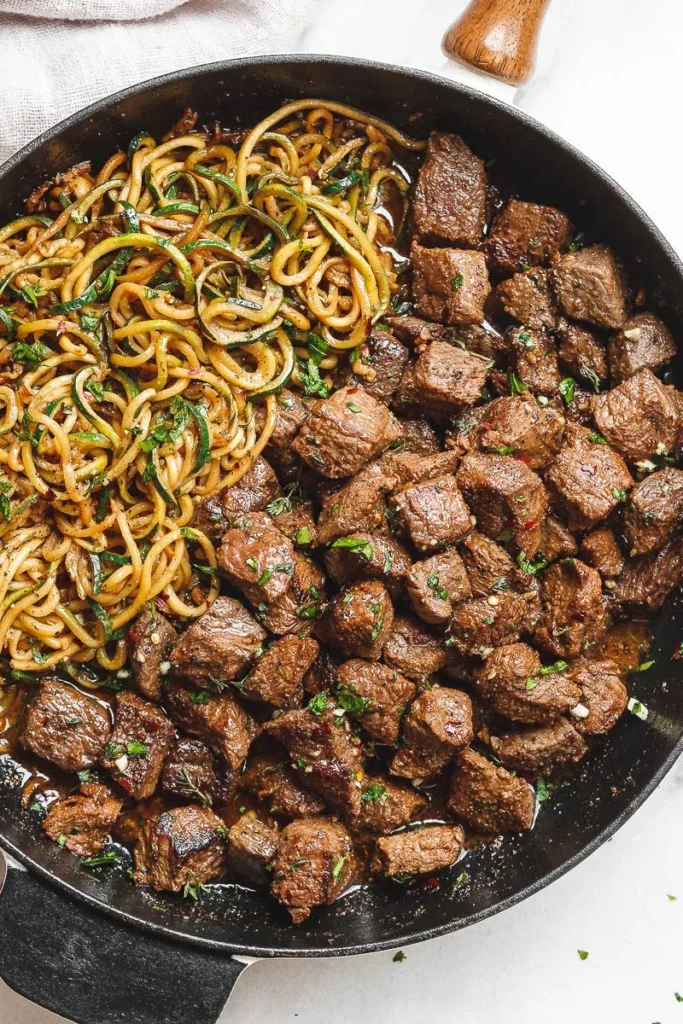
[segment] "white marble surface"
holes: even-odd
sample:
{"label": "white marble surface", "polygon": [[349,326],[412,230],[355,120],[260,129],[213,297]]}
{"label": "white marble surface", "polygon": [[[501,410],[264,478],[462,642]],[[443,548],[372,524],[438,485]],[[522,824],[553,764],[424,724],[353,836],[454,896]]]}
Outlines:
{"label": "white marble surface", "polygon": [[[576,1024],[672,1024],[683,1019],[683,1008],[674,995],[683,989],[683,763],[679,763],[658,790],[622,830],[598,852],[550,888],[504,914],[458,934],[407,948],[404,963],[394,963],[390,952],[336,961],[282,961],[257,964],[244,974],[221,1021],[243,1024],[354,1024],[371,1015],[374,1024],[451,1024]],[[516,97],[522,107],[560,132],[609,170],[653,217],[679,252],[683,252],[683,211],[677,192],[681,158],[679,50],[683,21],[683,6],[676,0],[555,0],[545,24],[538,72],[534,82]],[[439,53],[440,36],[466,0],[321,0],[318,16],[301,40],[301,50],[353,54],[458,75]],[[4,989],[0,989],[0,1024],[54,1024],[61,1020]],[[578,948],[590,952],[585,962],[578,959]]]}

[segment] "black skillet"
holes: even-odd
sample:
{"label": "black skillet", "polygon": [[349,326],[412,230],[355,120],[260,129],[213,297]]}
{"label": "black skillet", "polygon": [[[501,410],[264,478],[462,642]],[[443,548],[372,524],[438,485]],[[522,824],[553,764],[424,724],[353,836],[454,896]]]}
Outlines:
{"label": "black skillet", "polygon": [[[122,868],[88,871],[42,836],[36,814],[20,810],[18,783],[9,771],[0,780],[0,845],[29,870],[10,867],[0,901],[0,976],[18,993],[81,1024],[214,1024],[244,965],[231,957],[334,956],[378,950],[430,938],[460,928],[501,911],[542,888],[593,851],[620,827],[657,785],[683,748],[683,662],[672,658],[683,616],[680,602],[674,598],[654,627],[654,668],[633,678],[632,691],[650,708],[647,723],[627,713],[574,779],[543,806],[534,830],[467,854],[468,884],[453,887],[447,877],[438,888],[372,888],[353,892],[295,929],[269,896],[236,886],[220,887],[197,905],[176,897],[158,897],[132,884]],[[473,91],[430,75],[348,59],[300,56],[232,61],[165,76],[94,105],[58,125],[8,161],[0,171],[0,223],[22,211],[22,200],[42,181],[78,161],[92,158],[95,167],[141,128],[162,134],[188,104],[228,126],[250,125],[290,97],[317,96],[346,102],[384,117],[410,133],[424,135],[433,127],[459,132],[488,163],[490,178],[505,191],[564,208],[587,235],[616,247],[633,284],[646,289],[649,308],[656,308],[683,343],[683,265],[643,212],[604,172],[559,138],[523,114]]]}

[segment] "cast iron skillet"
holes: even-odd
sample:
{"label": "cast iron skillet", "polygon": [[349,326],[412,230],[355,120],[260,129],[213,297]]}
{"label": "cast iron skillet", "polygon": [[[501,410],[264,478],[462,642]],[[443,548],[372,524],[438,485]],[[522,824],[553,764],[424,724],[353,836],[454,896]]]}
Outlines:
{"label": "cast iron skillet", "polygon": [[[647,723],[626,714],[570,786],[560,789],[543,808],[533,831],[469,852],[466,862],[470,883],[453,888],[446,878],[438,889],[392,887],[355,891],[295,929],[269,896],[231,885],[194,905],[175,897],[157,897],[131,883],[122,868],[89,873],[42,836],[36,815],[20,810],[17,781],[8,771],[0,781],[0,844],[29,870],[9,869],[0,903],[0,974],[13,989],[80,1024],[214,1024],[243,966],[231,954],[254,957],[343,955],[392,947],[440,935],[499,912],[542,888],[584,858],[616,831],[654,789],[683,748],[683,698],[679,693],[683,662],[671,658],[683,618],[680,602],[672,601],[655,627],[654,668],[636,677],[632,689],[651,711]],[[290,97],[317,96],[346,102],[376,113],[415,135],[437,128],[461,132],[475,151],[488,159],[489,177],[506,191],[563,208],[588,236],[612,244],[625,262],[631,283],[646,288],[649,308],[657,309],[683,344],[683,267],[668,244],[635,203],[603,172],[566,143],[523,114],[475,92],[430,75],[350,59],[298,56],[231,61],[165,76],[94,105],[61,123],[14,156],[0,171],[0,222],[20,212],[23,199],[42,181],[79,160],[92,159],[95,166],[142,127],[162,134],[189,103],[208,121],[215,116],[228,126],[250,125]]]}

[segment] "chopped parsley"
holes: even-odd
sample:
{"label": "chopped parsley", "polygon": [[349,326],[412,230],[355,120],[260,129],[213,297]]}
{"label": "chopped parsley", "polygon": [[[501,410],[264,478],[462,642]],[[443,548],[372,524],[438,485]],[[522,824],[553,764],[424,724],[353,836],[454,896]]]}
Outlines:
{"label": "chopped parsley", "polygon": [[146,757],[149,751],[147,745],[144,744],[138,741],[131,741],[126,744],[127,753],[132,756]]}
{"label": "chopped parsley", "polygon": [[627,492],[623,489],[615,487],[612,487],[611,492],[613,497],[619,502],[623,503],[627,501]]}
{"label": "chopped parsley", "polygon": [[405,953],[401,949],[393,955],[392,962],[400,963],[404,962],[407,958]]}
{"label": "chopped parsley", "polygon": [[495,454],[503,456],[512,455],[516,453],[517,449],[514,445],[503,445],[499,446],[489,447],[485,450],[489,453]]}
{"label": "chopped parsley", "polygon": [[12,347],[12,357],[15,362],[19,362],[27,366],[29,370],[34,371],[45,360],[50,357],[53,353],[44,343],[37,341],[32,344],[23,341],[19,341]]}
{"label": "chopped parsley", "polygon": [[296,545],[300,547],[309,546],[311,543],[311,535],[308,527],[304,526],[299,528],[296,533],[294,540]]}
{"label": "chopped parsley", "polygon": [[361,802],[374,803],[376,802],[383,803],[387,800],[387,791],[385,786],[380,784],[370,784],[363,789],[361,796]]}
{"label": "chopped parsley", "polygon": [[463,285],[464,279],[462,274],[458,273],[450,280],[451,290],[456,293]]}
{"label": "chopped parsley", "polygon": [[327,710],[329,695],[328,691],[324,689],[317,694],[308,702],[307,709],[317,716],[321,715]]}
{"label": "chopped parsley", "polygon": [[372,546],[367,539],[350,537],[340,537],[332,543],[331,548],[346,549],[366,559],[368,562],[372,560],[374,553]]}
{"label": "chopped parsley", "polygon": [[361,413],[361,407],[357,403],[351,402],[346,402],[346,408],[350,410],[352,413],[357,414]]}
{"label": "chopped parsley", "polygon": [[370,709],[372,702],[369,700],[360,696],[354,688],[343,684],[338,687],[336,694],[337,702],[342,709],[347,712],[359,714],[364,714]]}
{"label": "chopped parsley", "polygon": [[588,958],[589,954],[588,951],[582,950],[577,950],[578,955],[581,960],[584,961]]}
{"label": "chopped parsley", "polygon": [[332,872],[332,876],[335,881],[339,880],[342,874],[344,866],[347,860],[346,856],[342,855],[337,858],[333,867]]}
{"label": "chopped parsley", "polygon": [[522,572],[528,575],[536,575],[544,569],[548,563],[542,554],[539,553],[538,560],[534,562],[527,558],[524,551],[520,551],[517,556],[517,563]]}
{"label": "chopped parsley", "polygon": [[207,690],[200,691],[196,691],[189,694],[191,702],[197,705],[205,705],[209,703],[210,699],[210,696]]}
{"label": "chopped parsley", "polygon": [[308,396],[317,396],[323,398],[328,398],[330,393],[329,389],[320,376],[318,366],[312,357],[305,363],[300,363],[298,368],[299,380],[304,390],[304,394]]}
{"label": "chopped parsley", "polygon": [[602,435],[594,431],[589,433],[588,440],[594,444],[598,444],[607,445],[608,442],[606,440]]}
{"label": "chopped parsley", "polygon": [[559,382],[558,389],[564,400],[567,405],[571,404],[574,398],[576,385],[575,380],[571,377],[566,377]]}
{"label": "chopped parsley", "polygon": [[511,369],[508,374],[509,388],[511,395],[521,395],[528,392],[528,385]]}
{"label": "chopped parsley", "polygon": [[445,601],[449,601],[449,594],[440,583],[438,574],[433,573],[428,575],[426,580],[427,586],[431,589],[435,596]]}
{"label": "chopped parsley", "polygon": [[264,586],[271,578],[276,573],[281,572],[291,576],[293,573],[295,568],[294,563],[281,563],[270,568],[266,568],[256,582],[258,586]]}

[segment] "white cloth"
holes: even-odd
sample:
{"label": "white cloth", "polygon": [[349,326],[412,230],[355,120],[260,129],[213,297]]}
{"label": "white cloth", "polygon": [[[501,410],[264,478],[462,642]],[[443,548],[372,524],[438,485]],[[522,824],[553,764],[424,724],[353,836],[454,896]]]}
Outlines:
{"label": "white cloth", "polygon": [[121,88],[167,72],[217,60],[262,53],[292,51],[318,0],[117,0],[0,0],[0,163],[29,140],[74,111]]}

